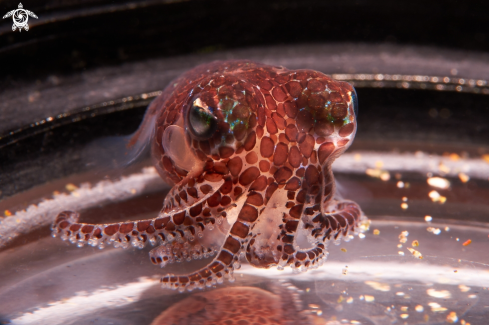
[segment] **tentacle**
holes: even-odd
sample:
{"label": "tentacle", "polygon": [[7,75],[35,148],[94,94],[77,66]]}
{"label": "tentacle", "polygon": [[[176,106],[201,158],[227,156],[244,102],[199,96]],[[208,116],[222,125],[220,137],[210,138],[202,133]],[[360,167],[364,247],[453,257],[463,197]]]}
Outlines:
{"label": "tentacle", "polygon": [[[326,246],[327,241],[342,238],[348,241],[350,232],[355,232],[356,228],[365,217],[359,207],[355,202],[346,200],[334,200],[335,184],[333,175],[330,163],[324,167],[321,171],[314,166],[308,166],[305,172],[303,188],[304,194],[299,193],[295,199],[304,204],[304,208],[296,229],[300,229],[296,235],[294,230],[290,231],[285,227],[286,234],[282,237],[282,241],[287,241],[291,243],[283,245],[283,253],[280,266],[290,265],[292,267],[305,269],[318,266],[327,255]],[[306,249],[299,249],[298,241],[300,240],[303,235],[302,242],[306,240],[313,247]],[[323,190],[321,191],[315,191],[318,186]],[[298,216],[291,213],[292,216]]]}
{"label": "tentacle", "polygon": [[[335,187],[331,169],[328,165],[322,170],[313,165],[309,165],[306,169],[299,173],[303,178],[290,178],[282,189],[276,192],[271,202],[287,202],[279,208],[275,207],[272,203],[267,209],[275,208],[275,212],[271,212],[279,222],[274,224],[263,219],[264,223],[255,228],[253,238],[248,244],[246,251],[246,257],[254,267],[266,267],[277,266],[280,270],[286,266],[306,269],[320,265],[327,255],[326,246],[328,240],[336,239],[342,236],[347,240],[350,232],[354,232],[364,216],[357,204],[351,201],[339,201],[332,199]],[[276,218],[277,214],[282,215],[281,220]],[[266,231],[267,228],[276,229]]]}
{"label": "tentacle", "polygon": [[151,220],[144,220],[106,224],[95,224],[79,223],[79,214],[72,211],[64,211],[58,215],[52,229],[52,233],[53,237],[59,237],[63,240],[67,240],[80,247],[86,244],[103,249],[107,244],[112,244],[116,247],[128,248],[131,245],[135,247],[142,248],[149,242],[155,245],[158,239],[167,240],[170,234],[161,231],[165,227],[169,220],[165,220],[165,218],[159,218]]}
{"label": "tentacle", "polygon": [[312,220],[312,222],[304,225],[304,230],[310,242],[314,243],[313,248],[302,250],[296,249],[293,244],[284,245],[281,266],[288,265],[295,268],[299,268],[303,267],[305,269],[321,265],[323,259],[328,255],[325,244],[330,240],[337,240],[341,235],[343,239],[348,240],[351,232],[355,233],[360,222],[366,219],[358,205],[353,201],[332,201],[331,205],[335,207],[332,212],[328,214],[318,213]]}
{"label": "tentacle", "polygon": [[239,257],[244,245],[248,239],[248,227],[242,217],[237,218],[242,221],[237,221],[230,230],[227,238],[219,249],[219,253],[209,265],[200,269],[190,274],[180,275],[168,274],[161,279],[163,286],[172,289],[177,289],[182,292],[186,290],[191,291],[196,288],[201,289],[223,282],[226,278],[234,282],[233,271],[240,268]]}
{"label": "tentacle", "polygon": [[165,287],[182,291],[187,290],[200,289],[220,283],[226,278],[233,281],[233,271],[240,267],[239,258],[246,244],[250,240],[251,232],[260,213],[258,209],[270,198],[277,185],[272,183],[268,186],[265,178],[254,181],[250,187],[256,190],[250,190],[244,200],[237,200],[237,206],[232,210],[240,212],[233,223],[233,216],[228,216],[227,220],[233,224],[229,229],[225,240],[218,250],[219,253],[209,265],[195,272],[185,275],[178,275],[169,274],[163,277],[161,281]]}
{"label": "tentacle", "polygon": [[209,265],[191,274],[181,275],[168,274],[161,279],[162,286],[172,289],[176,289],[182,292],[186,290],[191,291],[196,288],[201,289],[205,287],[209,287],[218,283],[223,283],[225,278],[234,281],[233,272],[236,269],[240,267],[239,260],[239,256],[242,246],[241,241],[232,235],[229,235],[224,244],[220,249],[219,253]]}
{"label": "tentacle", "polygon": [[[198,238],[204,237],[203,232],[206,228],[206,224],[213,224],[225,216],[225,211],[231,201],[223,203],[224,207],[214,203],[213,198],[224,183],[222,178],[209,181],[202,180],[199,184],[193,181],[172,189],[164,202],[174,202],[166,205],[157,218],[146,220],[131,221],[105,224],[95,224],[79,223],[79,214],[72,211],[61,212],[57,217],[52,230],[53,237],[59,236],[63,239],[75,243],[80,247],[86,244],[103,248],[108,244],[112,244],[116,247],[126,248],[131,245],[142,249],[149,242],[153,245],[158,243],[163,244],[175,241],[182,244],[189,241],[194,241]],[[182,194],[188,192],[188,197]],[[179,202],[178,207],[173,204]]]}

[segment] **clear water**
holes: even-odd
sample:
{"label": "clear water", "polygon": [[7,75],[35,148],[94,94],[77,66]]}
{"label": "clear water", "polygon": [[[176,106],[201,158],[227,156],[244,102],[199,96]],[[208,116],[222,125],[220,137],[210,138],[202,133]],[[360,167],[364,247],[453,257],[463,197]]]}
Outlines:
{"label": "clear water", "polygon": [[[311,324],[473,324],[487,324],[489,313],[489,226],[487,216],[488,165],[481,159],[456,159],[417,153],[405,155],[403,159],[410,168],[395,163],[396,153],[351,152],[335,163],[342,194],[357,201],[372,220],[370,231],[351,240],[328,244],[329,256],[320,268],[303,273],[252,268],[245,263],[235,274],[236,280],[201,291],[183,294],[160,287],[159,278],[165,273],[183,273],[199,268],[206,260],[171,265],[162,270],[151,264],[148,257],[148,249],[80,248],[49,236],[49,224],[54,215],[50,213],[52,207],[63,205],[85,211],[81,218],[88,222],[153,218],[160,209],[166,189],[152,169],[130,174],[122,180],[100,182],[94,176],[80,175],[38,188],[3,204],[11,204],[11,213],[35,201],[36,205],[2,220],[0,231],[10,231],[7,249],[0,251],[0,323],[12,324],[150,324],[172,305],[171,313],[185,315],[188,311],[187,298],[197,294],[210,297],[213,291],[225,288],[247,287],[260,288],[272,294],[274,285],[294,287],[299,299],[296,311],[308,316]],[[451,183],[446,190],[428,185],[427,176],[442,176]],[[435,190],[446,202],[429,196]],[[78,186],[84,180],[90,180],[90,185]],[[470,179],[459,178],[460,172]],[[11,228],[14,222],[23,226]],[[106,196],[99,195],[102,187]]]}

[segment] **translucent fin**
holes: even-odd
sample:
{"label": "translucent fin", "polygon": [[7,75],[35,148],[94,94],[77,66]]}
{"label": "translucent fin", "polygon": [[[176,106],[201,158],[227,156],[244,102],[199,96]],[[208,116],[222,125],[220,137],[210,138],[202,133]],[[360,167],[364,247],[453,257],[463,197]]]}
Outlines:
{"label": "translucent fin", "polygon": [[81,158],[84,160],[85,164],[100,173],[116,174],[114,176],[121,173],[123,169],[150,156],[151,142],[154,136],[154,117],[148,121],[144,121],[136,133],[130,135],[117,137],[109,137],[98,139],[88,144],[81,152]]}

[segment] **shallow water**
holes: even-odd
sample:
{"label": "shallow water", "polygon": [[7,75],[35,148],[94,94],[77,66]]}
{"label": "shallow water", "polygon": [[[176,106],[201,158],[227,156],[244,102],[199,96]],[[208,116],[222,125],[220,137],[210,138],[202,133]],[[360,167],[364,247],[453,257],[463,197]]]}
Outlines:
{"label": "shallow water", "polygon": [[[78,176],[35,189],[36,194],[43,193],[47,199],[28,209],[2,221],[3,230],[14,222],[32,227],[12,234],[8,248],[0,252],[0,321],[12,324],[151,324],[164,310],[182,316],[189,312],[186,299],[181,306],[177,303],[199,292],[199,300],[212,295],[211,291],[229,287],[240,291],[244,287],[260,288],[257,294],[279,296],[271,305],[285,304],[284,297],[277,293],[277,285],[294,290],[298,298],[297,312],[308,318],[311,324],[485,324],[489,309],[489,224],[484,222],[488,206],[484,198],[489,186],[486,178],[487,168],[481,159],[460,159],[424,154],[405,154],[403,160],[410,166],[409,170],[395,162],[396,154],[359,151],[346,154],[334,164],[342,195],[357,200],[372,221],[370,230],[348,241],[342,240],[328,245],[329,256],[321,267],[307,272],[253,268],[245,263],[235,274],[235,283],[226,282],[205,289],[183,294],[159,287],[162,274],[190,272],[208,261],[204,260],[169,265],[163,270],[151,264],[148,255],[149,247],[140,250],[132,247],[124,250],[111,247],[101,250],[91,247],[80,248],[49,236],[50,210],[53,206],[66,205],[83,209],[82,219],[86,221],[141,219],[153,218],[160,209],[166,189],[152,168],[131,174],[120,180],[97,182],[95,177],[89,185],[78,186],[71,183],[87,178]],[[449,181],[451,185],[445,189],[429,186],[426,179],[434,173]],[[446,201],[434,200],[429,194],[436,190]],[[470,179],[464,182],[455,175],[463,171]],[[59,193],[48,196],[44,193],[57,189]],[[451,169],[440,171],[440,162]],[[192,324],[206,323],[195,320]]]}
{"label": "shallow water", "polygon": [[[489,252],[485,250],[489,228],[481,225],[464,225],[440,222],[430,223],[411,220],[390,220],[386,219],[372,221],[372,231],[366,233],[365,237],[329,245],[330,254],[325,264],[318,269],[296,274],[290,270],[261,270],[245,265],[235,273],[236,281],[205,289],[204,294],[225,286],[266,288],[278,281],[285,281],[300,289],[301,308],[316,319],[323,319],[326,324],[336,324],[334,320],[348,324],[442,324],[464,320],[473,324],[483,324],[489,311]],[[48,237],[2,254],[2,265],[14,265],[15,274],[6,275],[7,270],[3,267],[0,300],[2,316],[13,324],[148,324],[168,307],[194,293],[181,294],[160,287],[158,274],[163,273],[148,262],[147,249],[141,251],[134,248],[123,250],[110,248],[101,250],[89,247],[81,249]],[[166,271],[181,272],[196,267],[197,262],[189,265],[171,265]],[[415,249],[423,255],[415,256],[408,250],[415,239],[420,243]],[[407,242],[400,247],[400,235],[408,231]],[[430,227],[441,230],[438,235],[428,231]],[[461,244],[468,239],[473,241],[468,247]]]}

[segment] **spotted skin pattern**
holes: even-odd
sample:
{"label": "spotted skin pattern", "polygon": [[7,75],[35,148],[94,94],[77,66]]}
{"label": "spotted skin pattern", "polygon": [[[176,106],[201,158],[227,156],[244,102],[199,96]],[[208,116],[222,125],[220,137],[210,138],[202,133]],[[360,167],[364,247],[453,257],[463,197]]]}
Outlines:
{"label": "spotted skin pattern", "polygon": [[163,203],[163,209],[155,219],[106,224],[78,223],[79,213],[66,211],[59,214],[53,227],[53,234],[80,246],[86,243],[102,248],[107,244],[125,248],[131,245],[142,248],[147,242],[158,246],[150,252],[151,262],[162,267],[170,263],[215,256],[211,262],[199,271],[183,275],[166,275],[161,279],[164,286],[182,291],[222,283],[224,278],[233,279],[233,270],[239,267],[240,255],[244,255],[252,266],[262,268],[290,266],[304,270],[318,266],[327,254],[326,242],[358,232],[366,218],[356,203],[335,197],[335,186],[331,164],[352,143],[356,129],[356,93],[350,84],[332,79],[322,73],[310,70],[292,70],[246,61],[217,61],[196,67],[175,80],[150,106],[143,122],[130,144],[134,147],[149,141],[155,166],[162,178],[173,186]]}

